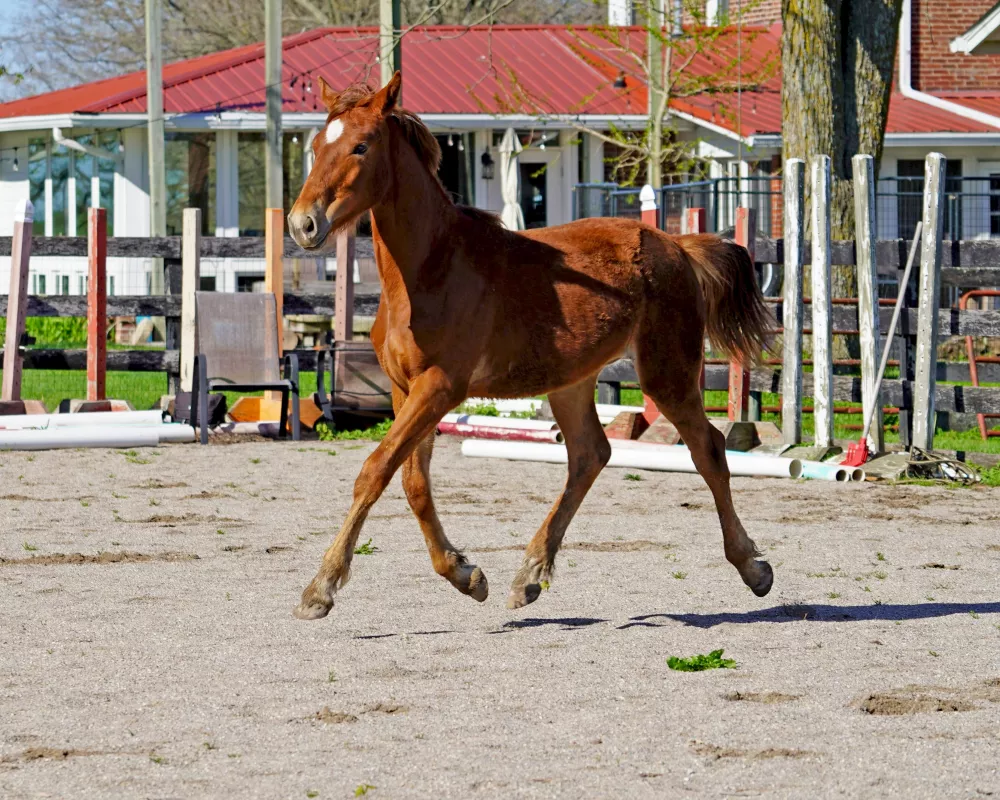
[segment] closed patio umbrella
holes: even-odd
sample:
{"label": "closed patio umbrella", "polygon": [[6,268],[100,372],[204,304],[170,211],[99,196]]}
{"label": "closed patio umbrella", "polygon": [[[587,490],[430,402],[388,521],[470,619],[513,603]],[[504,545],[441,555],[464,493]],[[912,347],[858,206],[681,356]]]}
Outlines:
{"label": "closed patio umbrella", "polygon": [[523,214],[519,201],[520,191],[520,172],[518,155],[523,148],[513,128],[507,128],[499,147],[501,192],[504,205],[501,214],[501,220],[505,227],[511,230],[523,230],[525,226]]}

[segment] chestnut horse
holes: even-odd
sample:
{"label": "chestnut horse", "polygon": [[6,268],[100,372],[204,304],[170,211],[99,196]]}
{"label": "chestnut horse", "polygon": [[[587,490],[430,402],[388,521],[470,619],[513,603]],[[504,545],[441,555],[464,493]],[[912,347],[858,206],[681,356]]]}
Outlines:
{"label": "chestnut horse", "polygon": [[595,410],[595,384],[602,366],[627,352],[632,355],[643,390],[678,430],[715,499],[723,533],[725,555],[758,597],[769,592],[774,574],[747,535],[732,505],[723,436],[705,417],[700,389],[705,332],[715,347],[747,363],[760,354],[769,320],[748,254],[742,247],[712,235],[670,236],[638,222],[620,219],[591,219],[535,230],[510,233],[490,213],[453,203],[436,176],[441,154],[436,140],[417,116],[396,106],[402,80],[398,72],[379,92],[355,88],[337,94],[320,78],[322,98],[329,112],[325,128],[313,140],[315,163],[287,220],[292,236],[305,250],[322,251],[326,242],[369,210],[382,295],[371,337],[380,364],[392,382],[395,421],[386,437],[367,458],[355,483],[351,510],[294,613],[302,620],[327,616],[337,590],[346,583],[356,542],[367,515],[400,466],[405,494],[422,530],[435,571],[463,593],[483,602],[488,595],[487,577],[446,538],[432,499],[429,472],[435,426],[468,396],[517,397],[546,394],[569,451],[566,487],[528,546],[507,598],[510,609],[532,603],[553,572],[556,553],[569,523],[612,452]]}

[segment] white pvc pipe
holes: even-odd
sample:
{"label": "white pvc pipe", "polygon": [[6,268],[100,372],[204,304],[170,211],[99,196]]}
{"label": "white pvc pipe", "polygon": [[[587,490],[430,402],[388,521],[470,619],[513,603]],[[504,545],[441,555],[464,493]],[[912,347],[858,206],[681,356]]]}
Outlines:
{"label": "white pvc pipe", "polygon": [[[470,405],[493,405],[501,414],[517,412],[535,411],[542,407],[544,400],[535,398],[521,399],[505,399],[469,398],[465,402]],[[608,417],[612,418],[623,412],[634,413],[643,413],[645,409],[641,406],[629,406],[610,404],[596,404],[597,412],[599,417]]]}
{"label": "white pvc pipe", "polygon": [[526,430],[551,431],[557,429],[557,424],[550,420],[543,420],[488,416],[451,413],[445,415],[441,422],[488,427],[493,427]]}
{"label": "white pvc pipe", "polygon": [[194,442],[196,437],[194,428],[190,425],[176,423],[168,424],[141,429],[152,431],[156,433],[161,444],[168,443],[190,443]]}
{"label": "white pvc pipe", "polygon": [[843,482],[848,482],[851,478],[848,469],[838,464],[828,464],[821,462],[807,460],[802,462],[803,469],[802,478]]}
{"label": "white pvc pipe", "polygon": [[163,412],[159,410],[149,411],[103,412],[60,414],[0,416],[0,430],[14,430],[122,426],[156,426],[163,423]]}
{"label": "white pvc pipe", "polygon": [[129,426],[111,426],[95,427],[90,426],[75,428],[54,428],[43,430],[24,430],[0,431],[0,450],[40,450],[74,448],[119,448],[152,447],[158,446],[160,442],[158,429]]}
{"label": "white pvc pipe", "polygon": [[249,422],[234,422],[225,423],[209,429],[211,434],[261,435],[260,436],[277,438],[280,431],[280,421],[273,421]]}
{"label": "white pvc pipe", "polygon": [[[664,471],[692,473],[697,472],[688,449],[682,446],[665,446],[661,448],[644,449],[625,447],[613,447],[608,466]],[[471,457],[488,457],[551,463],[567,463],[567,451],[564,445],[557,445],[472,439],[462,442],[462,454]],[[727,453],[730,473],[735,476],[761,476],[798,478],[801,474],[802,466],[800,460],[736,454],[731,456]]]}

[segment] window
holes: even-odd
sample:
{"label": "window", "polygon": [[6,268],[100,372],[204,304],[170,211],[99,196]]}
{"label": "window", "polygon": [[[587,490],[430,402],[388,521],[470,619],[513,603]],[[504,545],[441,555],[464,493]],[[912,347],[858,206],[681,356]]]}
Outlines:
{"label": "window", "polygon": [[215,228],[216,172],[215,133],[166,133],[165,138],[166,209],[167,235],[181,235],[183,228],[183,209],[188,208],[198,208],[202,210],[202,235],[213,235]]}
{"label": "window", "polygon": [[199,276],[199,291],[216,291],[216,276]]}
{"label": "window", "polygon": [[237,155],[238,177],[238,218],[239,236],[264,236],[265,187],[265,133],[241,132],[238,136]]}
{"label": "window", "polygon": [[[87,236],[88,207],[102,207],[108,209],[107,220],[107,236],[113,236],[113,205],[115,162],[119,141],[117,133],[95,133],[76,138],[82,143],[108,152],[108,158],[99,158],[89,154],[80,152],[73,152],[74,172],[76,179],[75,195],[76,199],[76,236]],[[94,197],[95,187],[98,197]]]}
{"label": "window", "polygon": [[253,292],[258,283],[262,288],[265,282],[263,274],[236,274],[236,292]]}
{"label": "window", "polygon": [[30,199],[34,207],[33,236],[44,236],[47,211],[45,200],[45,184],[48,168],[48,144],[45,138],[31,138],[29,142],[29,164],[28,168]]}
{"label": "window", "polygon": [[37,294],[42,295],[47,295],[46,284],[46,275],[37,275],[37,283],[38,289]]}
{"label": "window", "polygon": [[82,295],[86,294],[86,284],[85,277],[81,274],[78,278],[78,294]]}
{"label": "window", "polygon": [[70,276],[66,275],[61,277],[61,295],[69,295]]}
{"label": "window", "polygon": [[62,145],[51,147],[49,155],[52,192],[52,236],[64,236],[69,235],[73,232],[67,230],[67,217],[70,204],[69,187],[70,155]]}
{"label": "window", "polygon": [[115,296],[115,276],[108,276],[108,296]]}
{"label": "window", "polygon": [[[909,239],[913,236],[917,222],[922,216],[923,191],[924,187],[924,160],[898,160],[897,165],[898,179],[896,183],[898,235],[902,238]],[[944,239],[960,239],[962,228],[962,211],[961,196],[963,185],[961,160],[949,160],[946,165],[945,190]]]}
{"label": "window", "polygon": [[[47,138],[34,138],[29,140],[29,191],[34,210],[33,234],[43,236],[49,223],[53,236],[87,236],[87,208],[95,204],[108,209],[107,221],[109,237],[113,235],[113,208],[114,178],[119,140],[117,133],[93,133],[74,137],[82,143],[108,152],[108,158],[97,157],[55,144]],[[51,208],[47,202],[46,184],[51,186]],[[99,194],[96,202],[92,195],[96,187]],[[76,223],[70,227],[71,211]],[[70,176],[75,179],[71,190]]]}

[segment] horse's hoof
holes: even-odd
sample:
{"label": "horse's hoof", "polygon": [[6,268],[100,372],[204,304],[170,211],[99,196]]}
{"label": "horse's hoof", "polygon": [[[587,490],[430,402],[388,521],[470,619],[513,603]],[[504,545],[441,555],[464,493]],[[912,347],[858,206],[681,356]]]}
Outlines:
{"label": "horse's hoof", "polygon": [[470,564],[463,564],[457,567],[459,574],[453,583],[462,593],[467,595],[479,602],[483,602],[487,599],[489,592],[488,582],[486,576],[478,566]]}
{"label": "horse's hoof", "polygon": [[507,607],[512,610],[520,608],[530,604],[537,600],[541,593],[541,586],[537,583],[530,583],[520,587],[512,587],[507,600]]}
{"label": "horse's hoof", "polygon": [[768,594],[772,587],[773,583],[773,571],[770,565],[765,561],[755,561],[755,564],[759,570],[756,582],[752,584],[747,582],[753,592],[758,597],[763,597]]}
{"label": "horse's hoof", "polygon": [[323,618],[327,616],[332,608],[332,604],[328,605],[317,602],[311,602],[309,603],[303,602],[293,610],[294,616],[301,620],[314,620]]}

